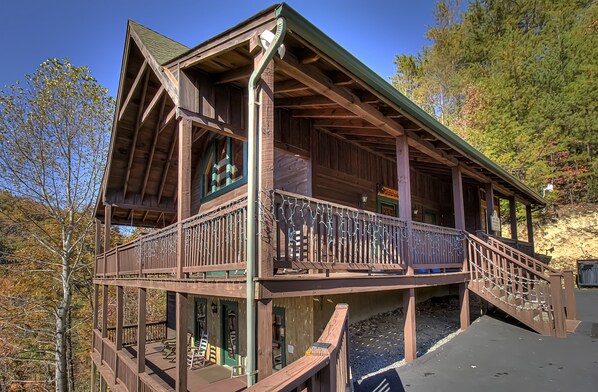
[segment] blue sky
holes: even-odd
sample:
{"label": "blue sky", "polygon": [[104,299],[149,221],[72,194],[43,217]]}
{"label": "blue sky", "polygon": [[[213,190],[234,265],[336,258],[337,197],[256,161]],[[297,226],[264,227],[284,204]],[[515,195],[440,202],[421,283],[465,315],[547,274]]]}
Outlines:
{"label": "blue sky", "polygon": [[[3,58],[0,68],[0,88],[13,84],[26,73],[33,73],[41,62],[50,57],[68,57],[73,64],[89,66],[93,76],[115,96],[119,77],[127,19],[132,19],[188,46],[193,46],[227,29],[274,3],[266,0],[197,0],[191,1],[115,0],[0,0],[0,52]],[[331,0],[288,0],[290,5],[324,32],[385,78],[394,74],[394,55],[402,53],[415,53],[426,43],[425,36],[426,27],[433,24],[433,12],[436,0]]]}

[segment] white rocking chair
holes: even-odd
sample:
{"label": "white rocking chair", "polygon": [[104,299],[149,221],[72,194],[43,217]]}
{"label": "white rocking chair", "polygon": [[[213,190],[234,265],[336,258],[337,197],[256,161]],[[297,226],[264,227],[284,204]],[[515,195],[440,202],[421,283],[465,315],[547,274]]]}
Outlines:
{"label": "white rocking chair", "polygon": [[187,363],[189,369],[200,368],[205,366],[207,349],[208,341],[208,334],[204,333],[199,341],[196,341],[194,346],[190,347],[188,352]]}

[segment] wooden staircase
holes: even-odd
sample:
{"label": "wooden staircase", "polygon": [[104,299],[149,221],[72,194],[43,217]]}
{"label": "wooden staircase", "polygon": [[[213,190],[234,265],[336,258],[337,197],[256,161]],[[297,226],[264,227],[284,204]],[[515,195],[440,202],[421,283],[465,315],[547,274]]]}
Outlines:
{"label": "wooden staircase", "polygon": [[576,317],[573,275],[572,271],[559,271],[491,237],[481,239],[468,233],[467,242],[470,278],[469,290],[542,335],[565,337],[567,330],[573,330],[577,324]]}

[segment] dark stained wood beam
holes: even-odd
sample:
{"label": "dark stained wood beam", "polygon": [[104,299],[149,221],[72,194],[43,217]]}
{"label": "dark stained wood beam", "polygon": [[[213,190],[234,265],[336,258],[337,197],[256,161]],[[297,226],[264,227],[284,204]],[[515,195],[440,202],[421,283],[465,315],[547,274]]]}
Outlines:
{"label": "dark stained wood beam", "polygon": [[146,93],[150,75],[148,71],[146,74],[140,102],[138,110],[137,117],[131,149],[127,166],[126,173],[123,190],[123,198],[126,198],[131,169],[135,153],[136,145],[141,123],[141,116],[142,116]]}
{"label": "dark stained wood beam", "polygon": [[291,113],[293,117],[304,118],[356,118],[359,116],[354,113],[348,110],[340,108],[342,109],[303,109],[293,110]]}
{"label": "dark stained wood beam", "polygon": [[342,140],[357,147],[365,150],[375,155],[380,157],[394,162],[395,160],[384,154],[369,147],[355,141],[349,139],[341,135],[331,132],[327,129],[323,127],[314,127],[318,130],[325,133]]}
{"label": "dark stained wood beam", "polygon": [[281,71],[310,87],[310,88],[318,93],[326,96],[346,109],[392,135],[397,136],[403,134],[403,127],[393,120],[385,116],[370,105],[364,103],[354,94],[336,85],[325,75],[317,68],[311,65],[304,65],[299,63],[292,53],[287,53],[283,60],[276,59],[276,63]]}
{"label": "dark stained wood beam", "polygon": [[159,132],[160,133],[162,133],[171,123],[176,117],[176,107],[172,109],[164,119],[163,122],[160,127]]}
{"label": "dark stained wood beam", "polygon": [[247,140],[247,132],[243,129],[237,127],[233,125],[216,120],[200,114],[198,113],[192,112],[182,108],[177,108],[177,118],[188,119],[194,126],[227,136],[243,140]]}
{"label": "dark stained wood beam", "polygon": [[296,108],[303,108],[317,106],[337,106],[339,105],[324,96],[320,95],[315,95],[311,96],[300,97],[286,98],[280,98],[275,100],[275,107]]}
{"label": "dark stained wood beam", "polygon": [[239,80],[248,79],[253,71],[253,66],[247,66],[235,69],[218,74],[213,77],[214,84],[222,84],[231,82]]}
{"label": "dark stained wood beam", "polygon": [[157,91],[145,110],[142,115],[141,119],[141,123],[140,127],[144,127],[143,126],[151,113],[159,102],[161,102],[160,100],[162,96],[165,92],[165,90],[164,86],[160,86],[160,87]]}
{"label": "dark stained wood beam", "polygon": [[276,21],[272,10],[272,14],[265,14],[258,19],[254,19],[242,26],[232,29],[228,33],[220,35],[200,46],[180,59],[178,59],[167,65],[171,69],[178,66],[182,69],[189,68],[227,52],[248,44],[252,37],[266,29],[271,30],[276,27]]}
{"label": "dark stained wood beam", "polygon": [[349,137],[368,137],[387,138],[388,140],[392,140],[392,137],[385,132],[381,131],[377,129],[349,128],[341,128],[337,129],[333,127],[327,127],[332,132]]}
{"label": "dark stained wood beam", "polygon": [[279,82],[275,82],[275,94],[282,93],[288,93],[302,91],[309,90],[309,87],[293,79],[283,81]]}
{"label": "dark stained wood beam", "polygon": [[167,160],[162,175],[158,192],[157,199],[158,203],[160,203],[163,193],[166,181],[171,164],[173,156],[174,151],[177,143],[178,137],[178,132],[174,132],[169,150]]}
{"label": "dark stained wood beam", "polygon": [[304,57],[301,59],[301,63],[304,64],[309,64],[314,63],[320,60],[322,58],[318,55],[311,55],[313,56]]}
{"label": "dark stained wood beam", "polygon": [[160,132],[159,133],[165,106],[166,100],[167,99],[163,98],[161,104],[160,111],[158,116],[158,120],[154,131],[154,136],[150,150],[147,165],[145,171],[143,182],[141,190],[141,202],[143,203],[144,198],[146,190],[147,184],[151,170],[154,155],[158,139]]}
{"label": "dark stained wood beam", "polygon": [[137,89],[147,69],[148,63],[147,65],[147,60],[144,60],[141,67],[136,76],[133,82],[125,100],[122,105],[118,116],[118,120],[121,121],[126,111],[129,107],[133,96]]}
{"label": "dark stained wood beam", "polygon": [[164,87],[175,104],[178,105],[178,89],[177,82],[173,75],[169,71],[164,69],[153,57],[140,38],[137,34],[134,29],[129,29],[130,36],[134,41],[142,53],[149,66]]}
{"label": "dark stained wood beam", "polygon": [[350,77],[342,72],[338,71],[333,71],[335,72],[332,72],[327,75],[334,84],[338,86],[342,86],[349,85],[354,83],[354,80]]}
{"label": "dark stained wood beam", "polygon": [[[170,203],[167,205],[162,204],[160,205],[151,204],[141,205],[142,204],[128,202],[108,201],[109,205],[114,208],[118,208],[128,210],[148,211],[152,212],[167,213],[176,213],[176,208],[174,204]],[[128,219],[130,219],[131,215],[128,215]]]}
{"label": "dark stained wood beam", "polygon": [[369,129],[373,129],[377,130],[378,128],[367,122],[361,119],[314,119],[313,122],[314,126],[328,127],[331,128],[352,128]]}

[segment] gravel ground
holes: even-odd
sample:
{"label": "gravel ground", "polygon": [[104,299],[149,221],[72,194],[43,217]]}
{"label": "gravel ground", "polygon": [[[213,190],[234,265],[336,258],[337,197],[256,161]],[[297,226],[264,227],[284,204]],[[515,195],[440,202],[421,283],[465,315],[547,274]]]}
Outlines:
{"label": "gravel ground", "polygon": [[[355,323],[349,326],[351,368],[353,380],[358,382],[372,375],[404,364],[404,340],[403,335],[404,317],[402,307],[393,311],[376,315],[369,319]],[[438,347],[454,337],[459,333],[459,304],[458,297],[448,296],[449,297],[433,298],[416,305],[417,351],[418,357]],[[479,308],[477,304],[472,304],[472,315],[479,315]]]}

